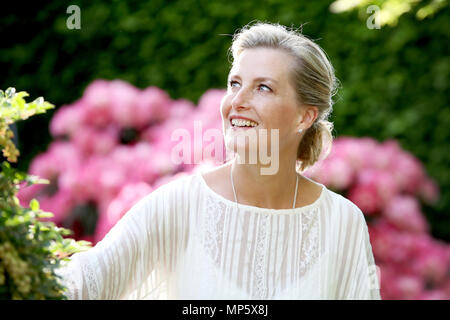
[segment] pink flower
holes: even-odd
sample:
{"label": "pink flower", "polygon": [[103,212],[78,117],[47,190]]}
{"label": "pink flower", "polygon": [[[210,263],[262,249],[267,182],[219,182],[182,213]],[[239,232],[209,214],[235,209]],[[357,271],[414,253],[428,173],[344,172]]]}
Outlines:
{"label": "pink flower", "polygon": [[[146,141],[150,141],[153,148],[154,148],[170,155],[173,148],[181,143],[189,143],[190,147],[190,140],[193,136],[193,132],[188,126],[185,121],[180,120],[172,120],[164,122],[162,125],[151,127],[145,131],[144,135]],[[186,134],[186,137],[180,138],[180,133]]]}
{"label": "pink flower", "polygon": [[395,300],[404,299],[403,293],[400,289],[396,280],[400,277],[398,272],[392,264],[378,264],[378,267],[380,267],[380,285],[381,283],[380,293],[383,300]]}
{"label": "pink flower", "polygon": [[27,184],[21,184],[19,190],[17,194],[17,198],[19,199],[19,202],[22,207],[29,207],[29,203],[34,197],[38,200],[40,200],[39,194],[44,192],[43,191],[49,186],[46,184],[36,184],[28,186],[25,185]]}
{"label": "pink flower", "polygon": [[112,150],[118,142],[119,134],[118,128],[112,127],[114,126],[109,126],[102,130],[97,129],[89,127],[85,127],[78,131],[76,135],[74,135],[72,139],[75,146],[82,152],[85,157],[94,154],[105,155],[112,151]]}
{"label": "pink flower", "polygon": [[371,154],[373,157],[373,167],[379,170],[387,171],[395,162],[398,155],[403,152],[397,141],[392,139],[389,139],[380,144],[376,145],[376,151]]}
{"label": "pink flower", "polygon": [[[227,90],[219,89],[210,89],[201,96],[199,100],[198,106],[195,113],[193,113],[190,120],[194,125],[195,121],[200,121],[203,133],[209,129],[215,129],[218,131],[223,131],[223,121],[222,116],[220,110],[221,102]],[[221,133],[220,142],[218,142],[223,144],[223,133]]]}
{"label": "pink flower", "polygon": [[104,237],[117,222],[140,200],[151,193],[153,189],[147,184],[142,182],[140,183],[126,185],[122,188],[117,196],[109,205],[106,212],[104,212],[100,215],[95,234],[95,242],[101,241]]}
{"label": "pink flower", "polygon": [[425,178],[419,187],[419,196],[427,203],[431,205],[436,204],[439,199],[439,187],[434,180],[433,180],[429,178]]}
{"label": "pink flower", "polygon": [[210,128],[218,130],[222,133],[222,121],[221,116],[219,111],[211,109],[203,111],[201,110],[190,115],[189,119],[186,119],[186,123],[189,127],[194,128],[196,124],[198,128],[201,127],[203,131],[205,131]]}
{"label": "pink flower", "polygon": [[430,243],[427,250],[420,250],[416,258],[412,261],[414,270],[419,274],[429,281],[435,286],[443,284],[446,279],[447,275],[450,270],[450,261],[448,251],[445,244]]}
{"label": "pink flower", "polygon": [[71,193],[66,190],[59,190],[57,193],[51,196],[44,196],[39,199],[40,208],[45,211],[50,212],[54,214],[54,216],[50,218],[44,220],[50,220],[58,224],[62,223],[62,222],[67,216],[70,212],[71,208],[74,206],[74,202],[71,196]]}
{"label": "pink flower", "polygon": [[127,181],[143,181],[151,184],[161,176],[174,172],[178,167],[172,160],[169,153],[156,147],[144,141],[142,141],[133,146],[119,146],[114,150],[110,156],[110,161],[125,171],[127,176]]}
{"label": "pink flower", "polygon": [[373,154],[375,150],[376,144],[375,140],[371,138],[362,138],[358,139],[351,137],[342,137],[334,141],[332,149],[328,158],[332,161],[335,157],[339,157],[346,160],[354,170],[358,171],[363,168],[372,167]]}
{"label": "pink flower", "polygon": [[318,161],[312,166],[306,169],[303,173],[306,177],[310,178],[318,182],[327,186],[330,184],[331,177],[327,172],[327,165],[330,161],[329,159],[325,159],[327,160]]}
{"label": "pink flower", "polygon": [[38,176],[45,179],[49,179],[59,176],[60,171],[56,163],[54,155],[49,152],[45,152],[47,153],[38,154],[32,161],[30,165],[29,172],[30,174]]}
{"label": "pink flower", "polygon": [[329,183],[329,187],[339,190],[344,190],[350,187],[354,179],[354,172],[352,167],[342,158],[337,157],[331,161],[328,161],[324,166],[326,173],[329,178],[328,185]]}
{"label": "pink flower", "polygon": [[60,188],[69,189],[77,203],[78,202],[97,201],[101,198],[115,196],[122,186],[126,183],[128,175],[126,169],[109,160],[110,159],[97,156],[91,156],[86,161],[83,166],[76,170],[69,170],[61,174],[59,181]]}
{"label": "pink flower", "polygon": [[444,291],[447,297],[447,299],[450,299],[450,277],[447,277],[447,279],[444,283],[442,287],[442,288]]}
{"label": "pink flower", "polygon": [[162,176],[171,174],[177,169],[178,165],[173,162],[169,153],[160,152],[158,149],[155,149],[152,154],[151,158],[146,161],[143,161],[141,165],[145,170],[146,174],[143,176],[147,179],[142,181],[147,181],[152,184],[156,178]]}
{"label": "pink flower", "polygon": [[30,165],[29,172],[30,174],[35,175],[41,178],[52,180],[57,179],[60,173],[78,166],[80,162],[80,155],[78,151],[71,143],[55,141],[56,142],[52,142],[47,152],[40,154],[33,159]]}
{"label": "pink flower", "polygon": [[185,119],[191,115],[196,109],[195,105],[190,101],[185,99],[179,99],[177,100],[173,100],[170,108],[169,109],[170,113],[169,118],[166,120],[169,121],[177,119]]}
{"label": "pink flower", "polygon": [[79,166],[81,162],[82,157],[79,151],[73,144],[69,142],[59,141],[55,141],[50,144],[47,153],[51,154],[54,158],[52,164],[56,165],[57,169],[58,167],[60,172],[71,168],[75,168]]}
{"label": "pink flower", "polygon": [[68,170],[62,173],[61,174],[58,179],[58,184],[59,188],[64,189],[70,192],[72,196],[77,203],[85,202],[95,198],[96,192],[99,186],[95,174],[99,172],[100,168],[97,166],[94,170],[90,170],[92,165],[93,164],[88,163],[82,167],[78,170]]}
{"label": "pink flower", "polygon": [[151,184],[160,176],[172,173],[177,168],[176,164],[172,162],[169,153],[163,152],[159,149],[150,146],[150,144],[144,142],[140,142],[134,146],[130,155],[133,163],[133,167],[130,171],[130,176],[134,177],[136,181],[144,181]]}
{"label": "pink flower", "polygon": [[111,123],[112,119],[111,107],[112,101],[114,97],[113,92],[114,88],[109,81],[99,79],[92,82],[85,90],[82,99],[78,102],[83,106],[84,114],[83,123],[92,126],[101,128]]}
{"label": "pink flower", "polygon": [[393,279],[394,283],[393,285],[396,290],[395,290],[398,294],[398,298],[405,299],[409,300],[410,299],[414,300],[418,298],[424,289],[425,285],[423,280],[419,276],[411,275],[405,275],[399,274]]}
{"label": "pink flower", "polygon": [[96,199],[99,199],[99,197],[112,197],[116,195],[120,190],[128,181],[128,173],[126,168],[121,167],[105,158],[102,161],[101,169],[98,173],[98,178],[99,188],[100,192],[97,191],[97,195]]}
{"label": "pink flower", "polygon": [[111,162],[113,162],[118,166],[123,167],[128,169],[133,167],[133,161],[131,161],[133,157],[133,153],[135,148],[135,146],[131,145],[117,145],[108,156]]}
{"label": "pink flower", "polygon": [[50,131],[53,137],[62,136],[66,134],[70,137],[77,131],[82,124],[85,116],[84,113],[85,111],[82,103],[78,101],[71,105],[65,105],[57,109],[50,122]]}
{"label": "pink flower", "polygon": [[393,176],[396,181],[399,187],[400,191],[406,191],[407,193],[416,194],[421,184],[424,179],[424,172],[423,168],[421,164],[418,160],[408,153],[404,152],[398,154],[394,161],[389,169],[390,172]]}
{"label": "pink flower", "polygon": [[141,114],[137,112],[137,106],[138,100],[140,96],[140,92],[137,88],[126,82],[119,80],[115,80],[110,82],[110,89],[109,93],[111,96],[110,108],[112,113],[113,121],[117,124],[122,128],[133,128],[141,124],[141,120],[138,118]]}
{"label": "pink flower", "polygon": [[164,121],[170,116],[170,111],[172,102],[168,94],[164,91],[156,87],[149,87],[141,91],[135,105],[135,117],[134,126],[138,128],[142,128],[152,122],[156,122],[156,123]]}
{"label": "pink flower", "polygon": [[92,135],[92,139],[96,142],[93,145],[92,152],[95,154],[105,155],[110,153],[117,144],[119,139],[119,132],[118,127],[110,126],[93,136]]}
{"label": "pink flower", "polygon": [[439,289],[436,289],[432,290],[428,290],[424,291],[418,295],[417,300],[449,300],[450,298],[450,296],[444,291],[446,290]]}
{"label": "pink flower", "polygon": [[423,280],[418,276],[411,273],[400,270],[391,264],[383,264],[379,265],[381,274],[381,287],[380,291],[383,300],[389,300],[417,299],[423,291],[425,287]]}
{"label": "pink flower", "polygon": [[368,231],[370,236],[370,240],[375,260],[385,262],[389,259],[390,240],[389,233],[392,230],[383,230],[383,227],[386,228],[382,223],[378,222],[376,225],[370,224],[368,226]]}
{"label": "pink flower", "polygon": [[365,168],[360,171],[358,175],[356,180],[356,184],[370,188],[376,191],[377,196],[376,197],[379,201],[378,208],[380,209],[386,205],[394,195],[398,194],[398,188],[394,180],[391,175],[384,171],[377,169]]}
{"label": "pink flower", "polygon": [[390,244],[389,261],[399,264],[403,269],[408,271],[412,271],[409,262],[414,259],[415,249],[414,244],[415,246],[415,235],[410,233],[402,232],[393,232],[390,236]]}
{"label": "pink flower", "polygon": [[397,195],[391,199],[383,211],[383,214],[389,221],[400,229],[405,230],[416,233],[422,233],[428,231],[428,225],[420,210],[419,204],[416,198],[406,195]]}
{"label": "pink flower", "polygon": [[214,117],[218,116],[220,119],[220,108],[221,102],[227,90],[219,89],[209,89],[199,99],[197,108],[198,112],[203,113],[211,113]]}
{"label": "pink flower", "polygon": [[383,218],[380,218],[375,225],[369,225],[369,231],[373,252],[376,260],[393,264],[402,264],[407,263],[414,258],[416,241],[415,240],[416,236],[412,234],[404,232],[401,232]]}
{"label": "pink flower", "polygon": [[348,194],[348,199],[357,205],[365,214],[369,215],[373,215],[377,213],[381,209],[380,207],[381,199],[378,194],[376,187],[372,184],[357,184],[351,188]]}
{"label": "pink flower", "polygon": [[398,187],[393,178],[388,172],[379,170],[374,173],[373,179],[374,178],[373,182],[376,187],[378,195],[381,200],[381,207],[384,207],[399,191]]}

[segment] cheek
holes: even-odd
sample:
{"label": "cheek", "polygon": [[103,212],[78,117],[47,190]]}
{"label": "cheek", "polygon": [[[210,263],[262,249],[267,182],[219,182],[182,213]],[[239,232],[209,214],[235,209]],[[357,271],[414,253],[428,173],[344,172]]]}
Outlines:
{"label": "cheek", "polygon": [[231,109],[231,99],[229,95],[227,93],[222,99],[220,105],[220,110],[222,117],[226,117],[230,111]]}
{"label": "cheek", "polygon": [[292,126],[292,122],[294,118],[294,114],[291,113],[289,109],[284,108],[280,105],[276,106],[277,111],[273,111],[271,108],[271,112],[264,112],[264,118],[266,122],[266,128],[278,129],[280,137],[284,137],[290,133]]}

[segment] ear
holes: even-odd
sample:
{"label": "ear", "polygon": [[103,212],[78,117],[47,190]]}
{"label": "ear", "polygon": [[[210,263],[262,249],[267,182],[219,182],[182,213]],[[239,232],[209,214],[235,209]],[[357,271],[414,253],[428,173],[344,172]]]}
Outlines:
{"label": "ear", "polygon": [[300,109],[297,125],[297,131],[301,129],[305,130],[312,126],[312,125],[317,118],[319,114],[319,110],[318,107],[310,105],[303,105]]}

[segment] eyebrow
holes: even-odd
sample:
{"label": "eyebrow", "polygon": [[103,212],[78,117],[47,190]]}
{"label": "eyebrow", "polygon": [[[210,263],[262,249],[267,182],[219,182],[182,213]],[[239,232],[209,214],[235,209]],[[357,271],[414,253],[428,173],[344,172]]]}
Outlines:
{"label": "eyebrow", "polygon": [[[278,81],[272,78],[268,77],[258,77],[253,80],[254,82],[267,80],[275,83],[278,84]],[[235,77],[241,79],[239,75],[233,74],[232,74],[228,77],[228,81],[232,79],[231,78]]]}

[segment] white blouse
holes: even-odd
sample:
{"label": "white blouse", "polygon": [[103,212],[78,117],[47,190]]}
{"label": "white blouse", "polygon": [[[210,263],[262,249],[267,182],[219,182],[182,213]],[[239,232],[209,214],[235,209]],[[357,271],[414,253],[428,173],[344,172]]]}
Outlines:
{"label": "white blouse", "polygon": [[360,209],[349,200],[323,186],[320,196],[314,203],[303,207],[290,209],[271,209],[239,204],[223,197],[209,187],[200,172],[172,181],[158,188],[135,204],[96,246],[84,252],[74,254],[68,264],[58,270],[62,282],[68,289],[67,296],[71,299],[222,299],[381,299],[379,291],[379,280],[376,270],[366,222]]}

